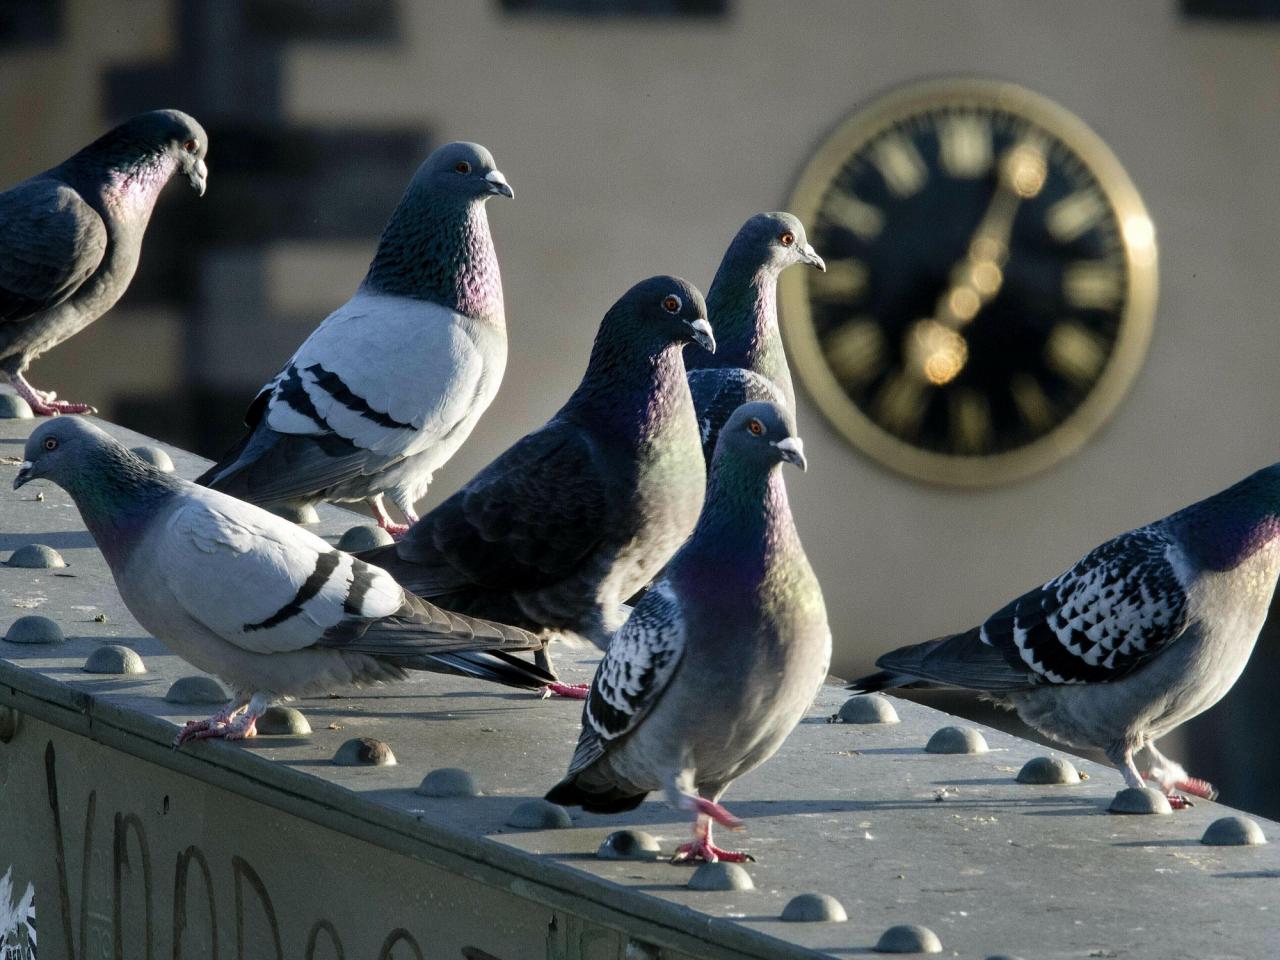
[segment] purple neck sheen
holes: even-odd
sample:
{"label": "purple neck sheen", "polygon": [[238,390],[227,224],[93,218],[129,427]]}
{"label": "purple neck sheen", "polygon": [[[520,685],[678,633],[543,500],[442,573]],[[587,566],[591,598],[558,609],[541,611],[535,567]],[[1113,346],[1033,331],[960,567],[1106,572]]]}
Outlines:
{"label": "purple neck sheen", "polygon": [[1253,474],[1227,490],[1174,514],[1167,522],[1175,530],[1185,546],[1207,570],[1232,570],[1280,537],[1280,463]]}
{"label": "purple neck sheen", "polygon": [[477,199],[452,203],[427,196],[407,195],[389,221],[363,285],[374,292],[432,301],[469,317],[499,324],[504,323],[504,306],[500,272],[483,201]]}

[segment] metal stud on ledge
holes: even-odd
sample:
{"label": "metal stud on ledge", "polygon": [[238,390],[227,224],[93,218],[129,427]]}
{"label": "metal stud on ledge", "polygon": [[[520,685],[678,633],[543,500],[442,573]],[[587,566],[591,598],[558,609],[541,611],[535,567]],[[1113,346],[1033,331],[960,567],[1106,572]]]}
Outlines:
{"label": "metal stud on ledge", "polygon": [[38,569],[50,569],[63,568],[67,565],[61,555],[51,547],[36,543],[26,545],[14,551],[6,562],[8,566],[17,568]]}
{"label": "metal stud on ledge", "polygon": [[439,768],[428,773],[415,792],[420,795],[439,798],[473,797],[482,796],[471,773],[460,768]]}
{"label": "metal stud on ledge", "polygon": [[931,737],[925,747],[926,752],[937,754],[979,754],[988,752],[989,748],[981,734],[976,729],[954,726],[939,728]]}
{"label": "metal stud on ledge", "polygon": [[395,765],[397,761],[388,744],[382,741],[371,738],[353,738],[342,744],[335,753],[331,763],[340,766],[384,766]]}
{"label": "metal stud on ledge", "polygon": [[1167,797],[1159,791],[1148,787],[1130,787],[1121,790],[1115,795],[1108,808],[1109,813],[1132,815],[1166,815],[1172,813],[1172,808]]}
{"label": "metal stud on ledge", "polygon": [[62,628],[54,621],[46,617],[38,615],[28,615],[15,620],[3,638],[8,642],[24,644],[54,644],[63,642],[65,638]]}
{"label": "metal stud on ledge", "polygon": [[[268,708],[258,719],[256,723],[257,732],[262,735],[270,736],[283,735],[304,736],[312,733],[312,728],[303,713],[296,708],[276,705]],[[394,762],[393,756],[390,762]]]}
{"label": "metal stud on ledge", "polygon": [[339,550],[351,553],[359,552],[394,543],[394,539],[385,529],[372,525],[359,525],[350,528],[343,533],[336,545]]}
{"label": "metal stud on ledge", "polygon": [[652,861],[660,856],[660,847],[656,838],[644,831],[635,829],[622,829],[609,834],[601,844],[596,853],[597,859],[608,860],[629,860]]}
{"label": "metal stud on ledge", "polygon": [[874,948],[876,952],[885,953],[908,954],[915,953],[933,954],[942,952],[942,945],[937,935],[929,928],[918,925],[898,925],[885,930]]}
{"label": "metal stud on ledge", "polygon": [[1066,759],[1051,757],[1035,757],[1025,763],[1016,777],[1017,783],[1035,785],[1069,785],[1081,783],[1079,774],[1075,767]]}
{"label": "metal stud on ledge", "polygon": [[892,703],[886,698],[877,694],[867,694],[850,698],[843,703],[837,715],[839,722],[853,724],[893,724],[901,721]]}
{"label": "metal stud on ledge", "polygon": [[848,918],[844,907],[837,899],[827,894],[815,893],[805,893],[793,897],[787,904],[781,914],[781,920],[791,922],[846,922]]}
{"label": "metal stud on ledge", "polygon": [[1268,842],[1260,826],[1254,820],[1240,816],[1226,816],[1212,822],[1205,831],[1201,839],[1201,844],[1217,846],[1250,845],[1262,845]]}
{"label": "metal stud on ledge", "polygon": [[142,445],[130,448],[131,452],[140,459],[165,473],[172,473],[176,470],[172,459],[166,451],[158,447],[150,445]]}
{"label": "metal stud on ledge", "polygon": [[689,889],[701,891],[745,891],[754,889],[754,884],[748,872],[740,864],[719,861],[700,865],[690,878],[687,885]]}
{"label": "metal stud on ledge", "polygon": [[571,819],[567,810],[563,807],[542,799],[534,799],[518,804],[507,818],[506,824],[513,827],[532,830],[561,829],[571,826]]}
{"label": "metal stud on ledge", "polygon": [[34,414],[28,402],[15,394],[5,393],[0,393],[0,419],[34,419]]}
{"label": "metal stud on ledge", "polygon": [[308,504],[300,506],[289,504],[282,504],[269,507],[269,512],[300,525],[311,525],[319,522],[319,516],[314,507]]}
{"label": "metal stud on ledge", "polygon": [[179,704],[217,704],[224,703],[230,698],[218,681],[211,677],[200,675],[193,675],[180,678],[171,685],[164,698],[167,702]]}
{"label": "metal stud on ledge", "polygon": [[119,644],[106,644],[94,650],[87,659],[82,669],[87,673],[122,675],[139,675],[148,672],[142,659],[134,650]]}

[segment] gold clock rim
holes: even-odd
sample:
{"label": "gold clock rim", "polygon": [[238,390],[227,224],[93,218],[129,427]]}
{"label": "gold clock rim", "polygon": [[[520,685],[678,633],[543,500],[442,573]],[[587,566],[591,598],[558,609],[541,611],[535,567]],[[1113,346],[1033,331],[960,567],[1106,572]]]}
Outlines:
{"label": "gold clock rim", "polygon": [[1111,417],[1135,381],[1152,338],[1158,283],[1158,249],[1153,226],[1148,253],[1141,255],[1123,229],[1135,216],[1152,221],[1137,189],[1113,151],[1084,121],[1055,101],[1012,82],[968,77],[951,77],[918,81],[887,91],[856,110],[826,136],[797,179],[788,208],[807,225],[813,224],[828,186],[849,156],[893,121],[939,107],[970,103],[1025,117],[1073,150],[1094,176],[1119,225],[1128,278],[1125,308],[1121,315],[1119,335],[1106,368],[1085,400],[1050,432],[1018,449],[984,456],[951,455],[922,450],[894,436],[862,412],[844,392],[827,365],[814,331],[807,295],[808,277],[801,271],[786,271],[779,281],[779,306],[783,338],[805,388],[830,423],[856,448],[883,465],[913,478],[952,487],[981,487],[1016,482],[1048,469],[1081,448]]}

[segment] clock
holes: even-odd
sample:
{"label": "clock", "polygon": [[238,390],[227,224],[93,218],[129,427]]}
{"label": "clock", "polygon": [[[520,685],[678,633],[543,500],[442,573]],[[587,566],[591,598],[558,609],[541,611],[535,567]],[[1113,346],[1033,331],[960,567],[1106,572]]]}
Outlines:
{"label": "clock", "polygon": [[798,375],[824,414],[858,449],[894,469],[920,479],[954,485],[982,485],[1018,479],[1048,467],[1081,446],[1117,407],[1139,369],[1151,335],[1157,284],[1155,231],[1139,195],[1114,154],[1084,123],[1056,103],[1013,84],[973,79],[942,79],[899,88],[853,114],[820,146],[799,178],[790,207],[808,227],[810,241],[827,262],[827,272],[784,272],[778,289],[784,336]]}

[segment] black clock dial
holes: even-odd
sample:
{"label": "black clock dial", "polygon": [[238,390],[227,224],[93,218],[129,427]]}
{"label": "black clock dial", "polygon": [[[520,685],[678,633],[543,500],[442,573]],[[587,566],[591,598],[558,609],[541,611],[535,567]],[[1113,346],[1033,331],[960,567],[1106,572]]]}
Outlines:
{"label": "black clock dial", "polygon": [[[803,323],[811,360],[821,366],[819,399],[829,414],[847,406],[857,442],[903,469],[940,480],[996,479],[1028,472],[1080,440],[1102,418],[1088,408],[1119,399],[1145,344],[1154,282],[1154,240],[1149,220],[1115,160],[1079,122],[1032,94],[1014,98],[1006,85],[943,81],[870,116],[834,152],[828,143],[822,177],[806,187],[811,238],[829,269],[788,283],[792,295],[784,296],[784,321]],[[894,462],[894,445],[912,454]]]}

